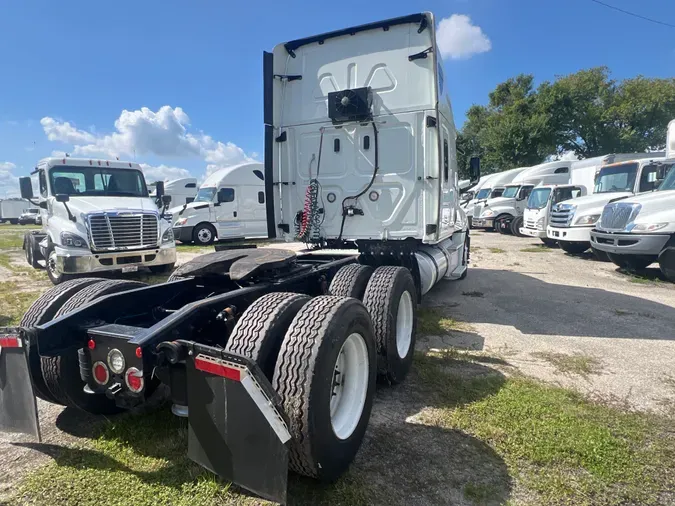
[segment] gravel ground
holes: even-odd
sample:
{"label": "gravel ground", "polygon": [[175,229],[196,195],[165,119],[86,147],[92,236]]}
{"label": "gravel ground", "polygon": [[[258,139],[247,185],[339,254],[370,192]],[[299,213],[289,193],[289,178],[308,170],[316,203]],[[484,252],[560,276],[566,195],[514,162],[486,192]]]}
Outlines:
{"label": "gravel ground", "polygon": [[[603,400],[643,410],[662,411],[673,408],[675,395],[675,284],[645,280],[637,284],[610,264],[594,261],[589,256],[573,257],[556,250],[533,253],[520,251],[538,245],[534,240],[477,232],[472,234],[472,265],[467,279],[461,282],[443,282],[425,296],[424,307],[433,307],[466,324],[444,336],[427,336],[418,340],[419,349],[454,347],[485,351],[506,361],[505,373],[517,371],[576,389]],[[0,504],[7,500],[14,485],[27,471],[45,461],[53,445],[69,445],[86,436],[96,417],[39,401],[43,438],[45,443],[39,451],[22,436],[0,433]],[[393,423],[408,435],[409,444],[424,444],[431,448],[439,436],[434,431],[406,423],[406,418],[418,411],[419,406],[400,406],[401,400],[386,391],[378,395],[364,455],[376,450],[378,442],[389,441]],[[600,369],[590,374],[561,373],[544,356],[550,352],[593,357]],[[401,491],[402,496],[390,504],[405,504],[413,495]],[[452,462],[452,469],[472,469],[468,462]],[[179,263],[195,256],[192,252],[180,252]],[[453,435],[452,447],[464,444],[458,435]],[[657,270],[651,269],[648,276],[655,279]],[[448,488],[446,498],[457,492]],[[500,467],[496,472],[505,473]]]}
{"label": "gravel ground", "polygon": [[[521,250],[541,246],[536,240],[484,232],[472,233],[471,270],[463,283],[443,283],[432,290],[423,301],[426,307],[448,307],[448,300],[453,307],[444,310],[451,316],[470,325],[468,330],[445,336],[419,339],[418,348],[456,346],[496,354],[525,374],[573,388],[605,401],[617,402],[639,410],[671,411],[675,402],[675,285],[661,281],[657,264],[646,271],[643,279],[619,272],[614,264],[596,261],[589,255],[571,256],[558,249],[527,253]],[[552,352],[594,358],[599,370],[591,374],[561,373],[546,359]]]}

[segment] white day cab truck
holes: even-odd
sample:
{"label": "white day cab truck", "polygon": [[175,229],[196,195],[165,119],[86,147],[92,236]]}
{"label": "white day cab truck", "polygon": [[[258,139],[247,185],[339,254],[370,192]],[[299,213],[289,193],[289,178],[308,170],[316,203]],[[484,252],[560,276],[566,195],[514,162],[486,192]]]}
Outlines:
{"label": "white day cab truck", "polygon": [[476,191],[474,197],[465,207],[468,220],[473,228],[482,228],[493,229],[492,224],[489,226],[479,218],[482,212],[485,204],[488,200],[501,197],[506,188],[505,185],[510,183],[522,172],[527,168],[525,167],[511,169],[497,173],[488,175],[484,185]]}
{"label": "white day cab truck", "polygon": [[[609,202],[625,198],[635,194],[651,191],[657,188],[665,176],[661,163],[664,159],[662,153],[642,153],[614,155],[614,162],[602,166],[596,177],[593,194],[558,203],[553,207],[547,229],[547,237],[558,242],[561,249],[570,254],[579,254],[591,248],[590,233],[600,217],[604,207]],[[593,250],[599,259],[605,260],[604,255],[597,250]]]}
{"label": "white day cab truck", "polygon": [[[417,308],[422,296],[443,279],[456,280],[467,275],[469,256],[469,228],[461,207],[455,148],[456,133],[435,36],[435,19],[431,13],[420,13],[287,42],[264,54],[265,188],[266,225],[269,238],[307,242],[313,248],[299,252],[273,248],[223,249],[198,257],[178,267],[168,282],[151,285],[121,280],[75,279],[45,292],[27,312],[18,328],[0,329],[0,369],[4,374],[0,387],[0,428],[40,435],[34,396],[97,414],[110,414],[143,405],[160,383],[167,386],[175,415],[187,417],[187,456],[218,475],[265,498],[285,503],[288,470],[328,482],[345,473],[360,447],[369,420],[378,377],[390,385],[404,381],[414,358]],[[474,184],[481,177],[478,159],[470,160],[470,179]]]}
{"label": "white day cab truck", "polygon": [[[508,233],[520,236],[520,229],[523,224],[523,215],[529,195],[536,185],[543,184],[563,183],[568,181],[571,162],[565,161],[559,161],[546,163],[523,169],[516,169],[516,175],[506,186],[500,197],[488,199],[482,206],[476,206],[474,210],[473,226],[477,228],[495,229],[504,234]],[[475,214],[480,208],[480,214]]]}
{"label": "white day cab truck", "polygon": [[594,187],[595,176],[603,164],[608,163],[615,158],[611,157],[597,157],[571,162],[569,169],[569,178],[565,183],[557,184],[545,184],[535,187],[529,197],[523,217],[523,224],[519,231],[522,236],[539,238],[546,245],[552,247],[557,245],[557,241],[548,238],[546,231],[549,221],[552,207],[559,202],[586,195],[592,192]]}
{"label": "white day cab truck", "polygon": [[0,223],[4,223],[19,224],[19,218],[30,206],[29,202],[23,199],[10,198],[6,199],[0,200]]}
{"label": "white day cab truck", "polygon": [[[34,172],[38,176],[40,196],[42,231],[26,233],[24,247],[28,263],[35,268],[41,268],[40,261],[45,260],[47,273],[53,284],[58,284],[79,275],[113,271],[132,272],[144,266],[157,273],[170,271],[176,262],[176,248],[170,223],[163,218],[161,208],[168,206],[168,198],[162,201],[163,189],[159,186],[159,202],[151,199],[139,164],[119,161],[66,158],[45,158],[39,162]],[[21,196],[29,200],[34,199],[31,177],[20,178]]]}
{"label": "white day cab truck", "polygon": [[627,198],[605,205],[600,218],[590,235],[592,247],[607,254],[610,260],[618,266],[628,270],[641,270],[657,261],[664,276],[671,282],[675,282],[675,170],[671,170],[675,164],[675,158],[667,158],[660,165],[663,173],[667,175],[656,191],[642,194]]}
{"label": "white day cab truck", "polygon": [[267,231],[264,165],[258,162],[249,162],[221,169],[208,176],[199,189],[193,202],[172,208],[169,212],[172,217],[174,235],[177,241],[205,246],[217,241],[267,237]]}
{"label": "white day cab truck", "polygon": [[[187,177],[178,179],[163,181],[164,195],[170,197],[172,206],[177,206],[187,204],[194,201],[198,190],[197,178],[192,177]],[[157,182],[148,184],[150,198],[157,199]]]}

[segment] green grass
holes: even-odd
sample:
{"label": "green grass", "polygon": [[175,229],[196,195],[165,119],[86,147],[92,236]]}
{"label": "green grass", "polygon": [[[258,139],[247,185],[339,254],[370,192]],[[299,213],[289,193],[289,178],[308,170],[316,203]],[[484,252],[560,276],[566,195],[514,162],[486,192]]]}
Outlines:
{"label": "green grass", "polygon": [[536,352],[531,355],[548,362],[556,368],[558,372],[576,374],[585,377],[592,374],[599,374],[602,369],[602,364],[595,358],[591,356],[579,353],[571,354],[552,352]]}
{"label": "green grass", "polygon": [[47,280],[47,275],[45,270],[32,268],[28,264],[22,265],[12,262],[12,258],[6,253],[0,253],[0,266],[8,270],[15,275],[24,275],[36,280]]}
{"label": "green grass", "polygon": [[542,246],[536,246],[524,248],[520,249],[521,252],[537,253],[546,252],[550,252],[554,250],[544,245],[540,245]]}
{"label": "green grass", "polygon": [[15,282],[0,282],[0,326],[7,326],[18,325],[25,312],[41,293],[33,291],[21,291],[21,289]]}
{"label": "green grass", "polygon": [[[497,388],[498,379],[490,375],[477,378],[464,378],[453,374],[449,369],[457,357],[439,355],[435,357],[423,356],[417,363],[423,370],[422,376],[428,378],[450,407],[425,409],[420,421],[451,430],[463,431],[490,445],[504,461],[523,489],[537,497],[533,504],[569,505],[659,504],[661,492],[672,490],[675,480],[671,470],[675,452],[675,437],[670,429],[672,421],[650,415],[624,412],[612,407],[591,403],[577,393],[519,376],[502,379],[502,384]],[[483,487],[470,488],[469,495],[482,493]],[[461,403],[461,399],[477,399],[472,402]]]}
{"label": "green grass", "polygon": [[418,310],[417,331],[420,335],[443,335],[454,330],[466,330],[466,324],[444,315],[438,309],[432,308],[421,308]]}
{"label": "green grass", "polygon": [[491,247],[489,248],[488,248],[491,253],[495,253],[497,254],[503,253],[507,252],[503,249],[495,247]]}
{"label": "green grass", "polygon": [[16,233],[6,232],[0,227],[0,250],[3,250],[15,248],[22,248],[23,244],[24,233]]}

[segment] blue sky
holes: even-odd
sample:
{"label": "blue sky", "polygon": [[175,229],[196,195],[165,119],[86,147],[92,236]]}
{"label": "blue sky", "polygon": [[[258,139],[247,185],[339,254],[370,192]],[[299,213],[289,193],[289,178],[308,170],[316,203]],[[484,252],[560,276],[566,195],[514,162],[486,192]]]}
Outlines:
{"label": "blue sky", "polygon": [[[261,54],[277,43],[330,30],[425,10],[433,10],[438,20],[462,14],[446,22],[445,71],[458,124],[471,103],[486,103],[488,92],[504,79],[522,72],[535,74],[537,82],[592,66],[608,65],[617,79],[641,74],[652,77],[675,76],[675,29],[656,25],[608,9],[588,0],[543,1],[539,0],[409,0],[320,2],[251,0],[245,2],[152,0],[103,2],[60,0],[0,2],[0,198],[17,188],[16,176],[27,174],[38,159],[57,151],[80,152],[93,156],[98,149],[105,152],[136,151],[136,160],[148,164],[148,177],[178,175],[183,168],[200,178],[208,170],[259,154],[263,150]],[[663,0],[605,0],[613,5],[663,20],[675,20],[675,3]]]}

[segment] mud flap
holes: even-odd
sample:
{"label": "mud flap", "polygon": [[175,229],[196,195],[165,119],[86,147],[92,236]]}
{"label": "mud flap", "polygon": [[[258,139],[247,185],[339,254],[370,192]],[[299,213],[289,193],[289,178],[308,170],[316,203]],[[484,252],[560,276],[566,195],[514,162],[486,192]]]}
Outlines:
{"label": "mud flap", "polygon": [[27,341],[22,335],[18,328],[0,328],[0,431],[28,434],[34,436],[39,443],[41,438],[37,408],[37,402],[34,394],[28,366],[28,350]]}
{"label": "mud flap", "polygon": [[256,364],[239,356],[226,353],[214,348],[194,344],[190,356],[186,359],[188,395],[188,455],[191,459],[225,479],[255,493],[264,498],[286,504],[288,466],[288,443],[291,437],[278,399],[271,386]]}

